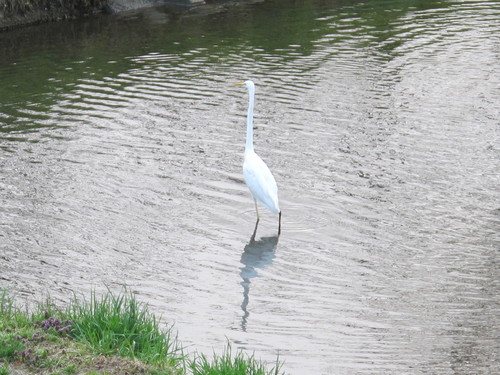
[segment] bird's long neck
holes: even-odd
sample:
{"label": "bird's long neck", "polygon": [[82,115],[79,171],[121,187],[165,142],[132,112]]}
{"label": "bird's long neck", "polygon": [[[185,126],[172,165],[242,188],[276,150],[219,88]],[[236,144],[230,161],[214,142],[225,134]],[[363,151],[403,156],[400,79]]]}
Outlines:
{"label": "bird's long neck", "polygon": [[253,151],[253,118],[254,96],[254,89],[253,87],[249,87],[249,101],[247,117],[247,129],[246,140],[245,151]]}

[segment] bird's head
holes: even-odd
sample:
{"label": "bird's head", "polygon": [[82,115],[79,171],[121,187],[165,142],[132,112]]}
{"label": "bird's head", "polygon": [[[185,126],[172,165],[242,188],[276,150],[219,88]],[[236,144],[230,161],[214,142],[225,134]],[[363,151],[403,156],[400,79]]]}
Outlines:
{"label": "bird's head", "polygon": [[235,84],[241,86],[246,86],[247,88],[247,89],[251,90],[255,88],[253,81],[249,80],[248,80],[244,82],[239,82]]}

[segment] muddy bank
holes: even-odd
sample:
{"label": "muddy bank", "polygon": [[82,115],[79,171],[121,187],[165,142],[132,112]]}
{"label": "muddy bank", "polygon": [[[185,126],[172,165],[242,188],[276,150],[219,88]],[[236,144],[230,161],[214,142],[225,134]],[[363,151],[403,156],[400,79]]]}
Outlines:
{"label": "muddy bank", "polygon": [[0,31],[31,24],[56,21],[67,19],[71,19],[103,13],[113,14],[142,8],[172,4],[188,7],[204,4],[205,0],[0,0]]}

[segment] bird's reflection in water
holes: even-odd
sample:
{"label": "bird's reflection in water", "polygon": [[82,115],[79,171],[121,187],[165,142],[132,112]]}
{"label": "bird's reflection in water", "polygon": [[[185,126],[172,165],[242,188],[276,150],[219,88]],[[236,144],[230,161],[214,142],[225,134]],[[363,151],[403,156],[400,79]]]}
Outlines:
{"label": "bird's reflection in water", "polygon": [[249,315],[248,308],[250,291],[251,279],[258,276],[257,269],[264,268],[270,264],[271,264],[275,256],[274,250],[276,249],[279,237],[278,235],[271,237],[263,237],[258,240],[255,240],[258,224],[258,220],[249,242],[245,247],[240,262],[244,265],[240,269],[240,275],[242,279],[241,285],[243,286],[243,301],[241,305],[243,313],[241,325],[242,330],[246,333],[248,319]]}

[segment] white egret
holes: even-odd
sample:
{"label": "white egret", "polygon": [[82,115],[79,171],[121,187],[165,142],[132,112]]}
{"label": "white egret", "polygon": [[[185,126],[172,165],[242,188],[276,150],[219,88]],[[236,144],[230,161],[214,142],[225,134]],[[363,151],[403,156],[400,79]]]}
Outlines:
{"label": "white egret", "polygon": [[257,224],[259,220],[258,202],[268,208],[271,212],[279,215],[279,220],[278,235],[281,231],[281,212],[279,208],[278,197],[278,190],[276,182],[270,170],[263,160],[255,153],[253,142],[253,113],[255,89],[255,85],[250,79],[242,83],[238,83],[238,85],[244,86],[248,89],[249,97],[249,102],[247,118],[247,125],[246,142],[244,155],[243,172],[245,182],[249,189],[253,197],[257,216]]}

